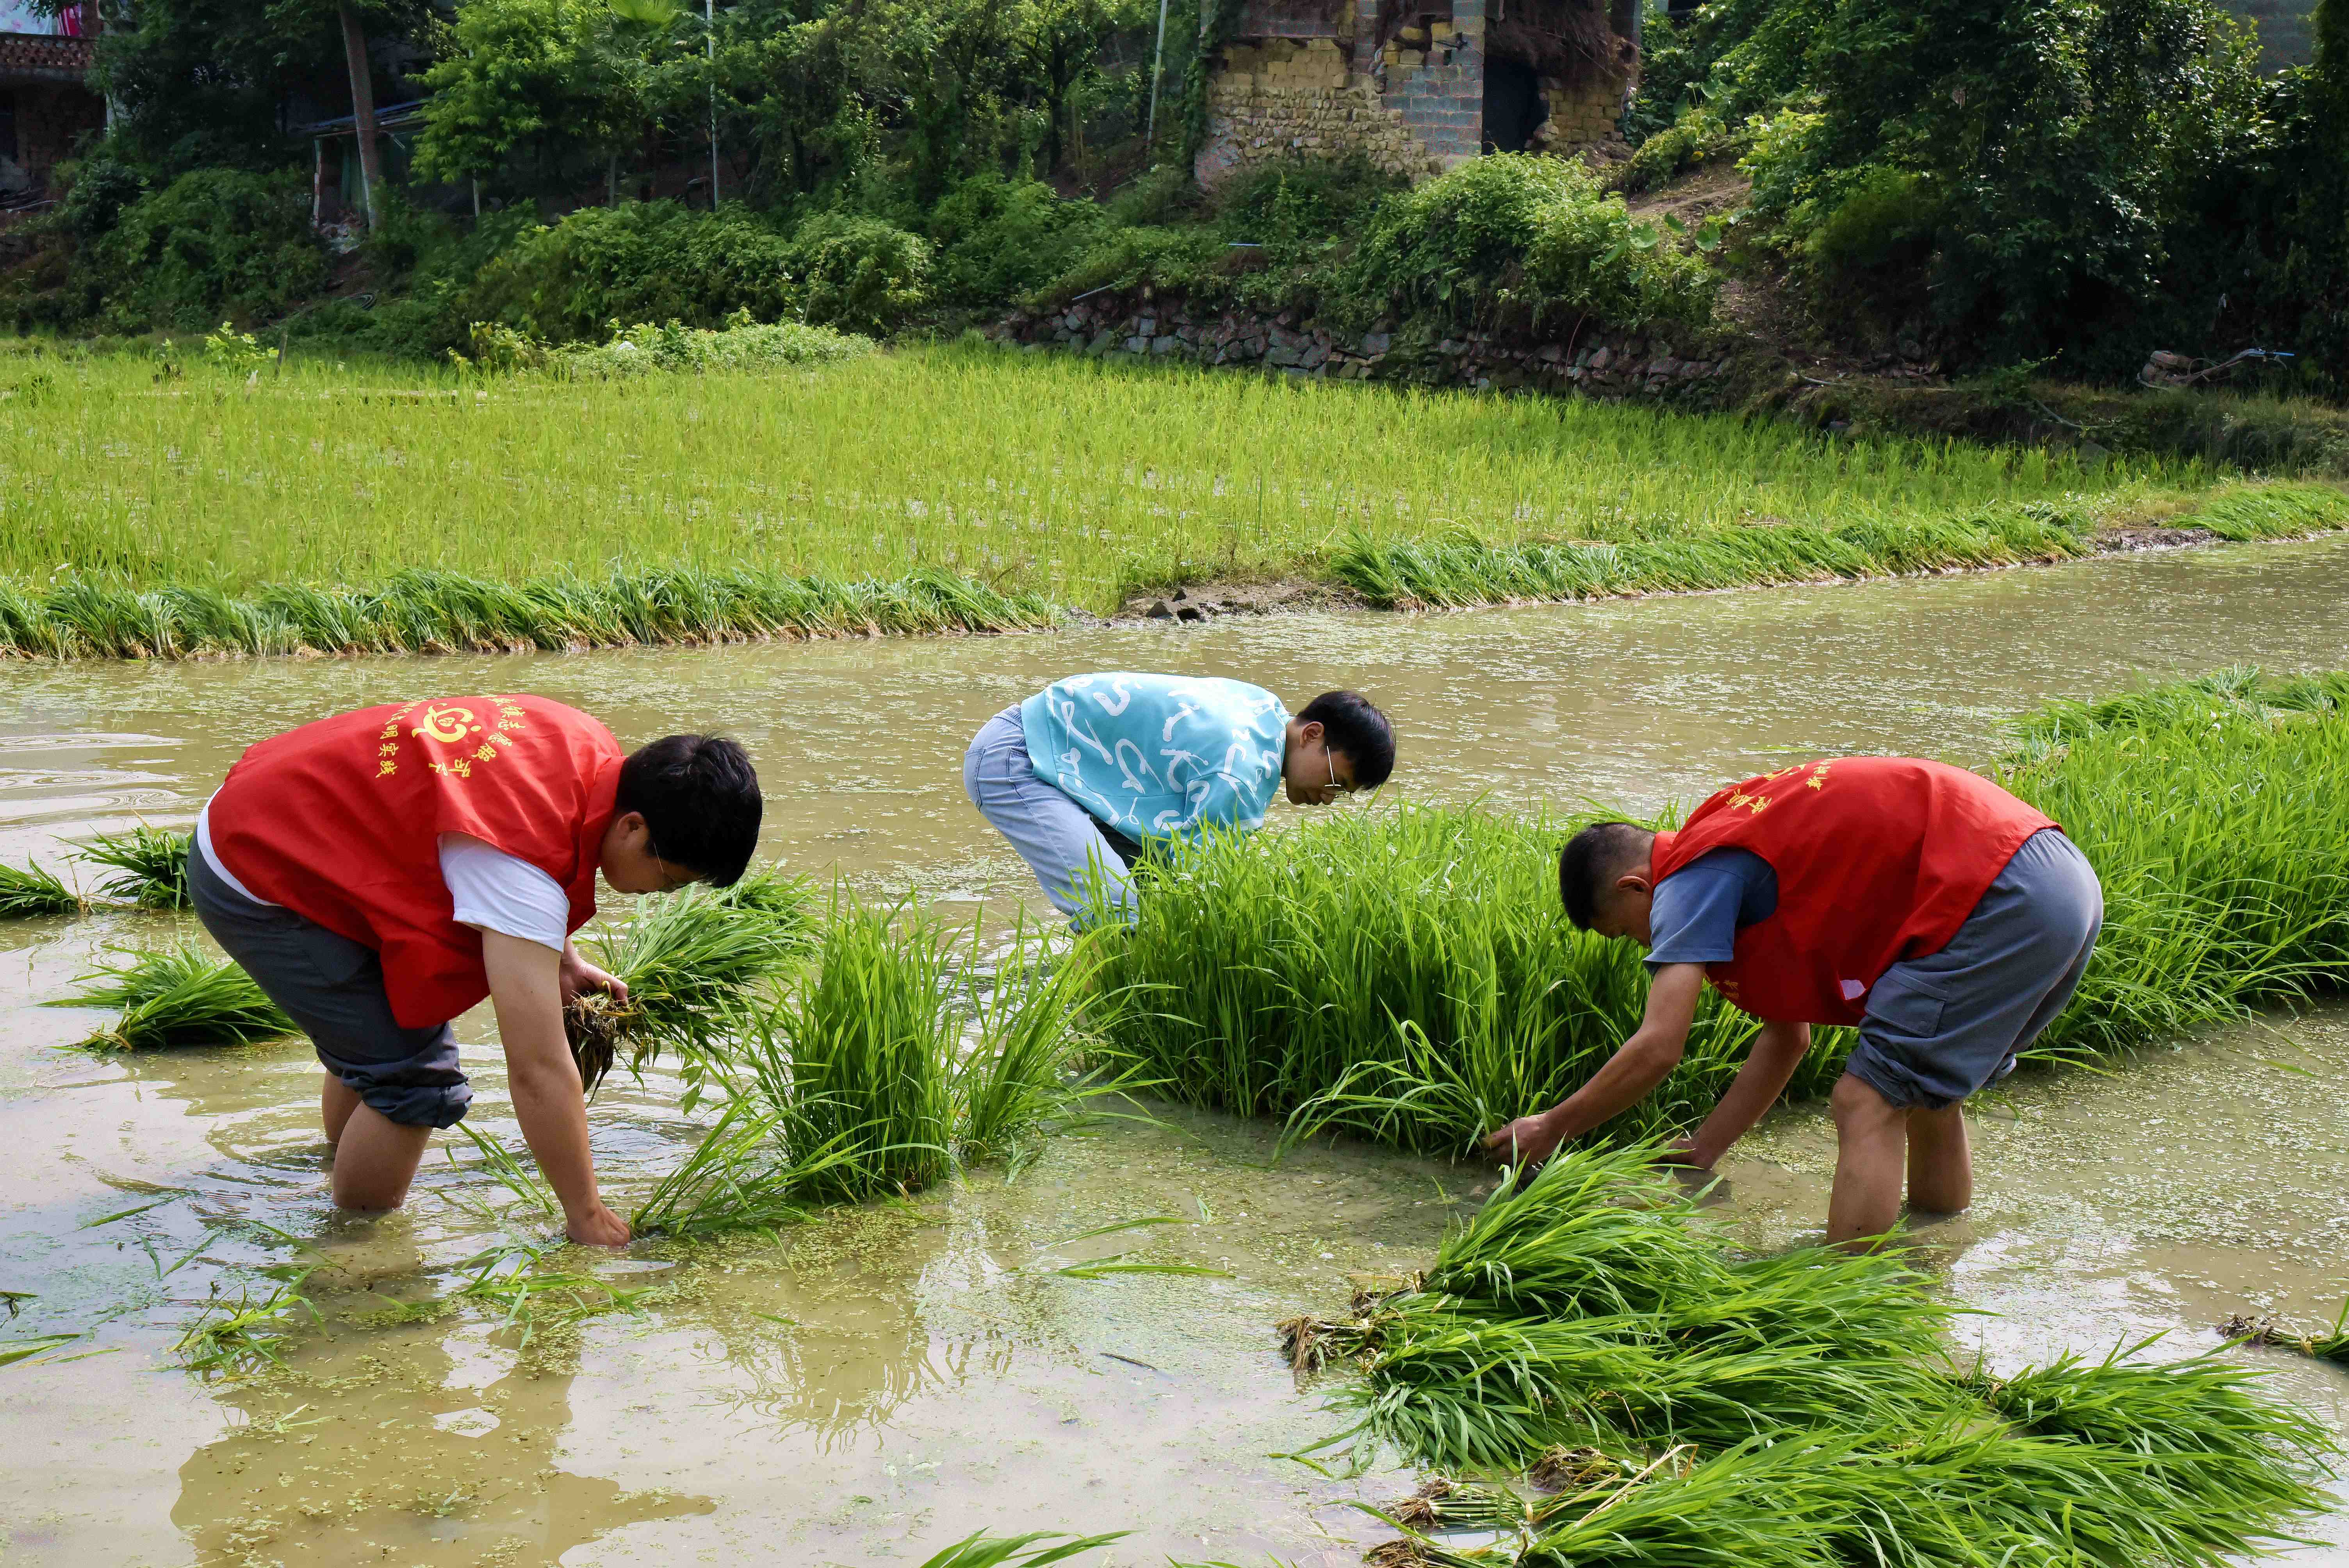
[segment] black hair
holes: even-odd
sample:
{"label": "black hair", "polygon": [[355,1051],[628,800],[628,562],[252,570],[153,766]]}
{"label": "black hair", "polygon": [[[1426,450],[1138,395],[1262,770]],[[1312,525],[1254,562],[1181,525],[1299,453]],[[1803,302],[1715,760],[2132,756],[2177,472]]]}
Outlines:
{"label": "black hair", "polygon": [[1644,871],[1652,845],[1653,832],[1626,821],[1609,821],[1589,825],[1574,835],[1562,849],[1559,859],[1559,892],[1568,920],[1578,929],[1590,930],[1601,897],[1618,878],[1635,866]]}
{"label": "black hair", "polygon": [[680,733],[655,740],[636,750],[623,762],[615,810],[642,814],[656,853],[663,860],[689,870],[714,885],[729,886],[740,879],[754,852],[764,805],[756,775],[744,749],[731,738]]}
{"label": "black hair", "polygon": [[1392,774],[1396,750],[1392,727],[1383,713],[1358,692],[1341,690],[1321,693],[1296,716],[1300,722],[1321,724],[1324,742],[1327,748],[1344,755],[1352,764],[1356,789],[1373,789],[1384,783]]}

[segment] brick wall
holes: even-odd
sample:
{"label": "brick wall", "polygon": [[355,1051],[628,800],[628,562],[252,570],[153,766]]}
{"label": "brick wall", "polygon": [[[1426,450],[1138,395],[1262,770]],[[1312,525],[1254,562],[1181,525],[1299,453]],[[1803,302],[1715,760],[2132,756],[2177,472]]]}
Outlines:
{"label": "brick wall", "polygon": [[[1479,154],[1483,143],[1487,0],[1452,0],[1452,15],[1404,26],[1391,40],[1376,38],[1380,0],[1355,0],[1339,9],[1334,37],[1249,39],[1227,45],[1207,85],[1207,134],[1194,168],[1202,187],[1211,190],[1247,168],[1288,156],[1335,158],[1360,151],[1379,168],[1417,181]],[[1573,82],[1542,78],[1550,115],[1536,137],[1538,150],[1563,155],[1588,150],[1619,157],[1623,150],[1615,125],[1632,83],[1631,67],[1597,68]]]}
{"label": "brick wall", "polygon": [[1373,81],[1351,71],[1346,47],[1335,37],[1304,40],[1271,39],[1229,46],[1207,88],[1209,133],[1194,170],[1203,187],[1212,189],[1237,172],[1285,157],[1336,158],[1361,151],[1381,170],[1416,180],[1439,169],[1427,148],[1405,130],[1401,115],[1381,100]]}

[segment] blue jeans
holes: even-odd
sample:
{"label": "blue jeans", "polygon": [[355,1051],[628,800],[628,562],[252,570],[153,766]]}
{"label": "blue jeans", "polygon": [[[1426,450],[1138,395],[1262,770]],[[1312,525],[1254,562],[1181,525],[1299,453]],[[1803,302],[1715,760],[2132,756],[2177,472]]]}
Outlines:
{"label": "blue jeans", "polygon": [[1019,707],[1001,711],[982,727],[967,751],[964,766],[965,790],[980,813],[1017,851],[1055,907],[1081,925],[1097,904],[1120,911],[1126,924],[1135,919],[1136,899],[1127,868],[1129,861],[1099,823],[1068,794],[1037,776],[1028,750]]}

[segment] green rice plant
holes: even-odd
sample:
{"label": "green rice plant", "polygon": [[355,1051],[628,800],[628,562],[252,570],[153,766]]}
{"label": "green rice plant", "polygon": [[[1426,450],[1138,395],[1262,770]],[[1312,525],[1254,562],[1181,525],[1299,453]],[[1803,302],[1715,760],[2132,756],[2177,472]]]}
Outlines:
{"label": "green rice plant", "polygon": [[1101,1548],[1123,1538],[1131,1532],[1118,1532],[1080,1538],[1048,1532],[1032,1532],[1014,1537],[997,1537],[981,1531],[926,1559],[920,1568],[1042,1568]]}
{"label": "green rice plant", "polygon": [[192,944],[162,951],[129,950],[122,964],[92,971],[82,978],[96,982],[78,993],[43,1004],[53,1006],[121,1008],[114,1026],[95,1033],[82,1044],[88,1048],[129,1050],[195,1046],[244,1045],[291,1037],[300,1031],[241,966],[229,960],[212,958]]}
{"label": "green rice plant", "polygon": [[173,1348],[187,1370],[207,1376],[248,1376],[282,1364],[282,1353],[300,1317],[306,1315],[313,1323],[324,1321],[316,1307],[301,1291],[315,1265],[282,1265],[255,1271],[270,1282],[269,1289],[257,1291],[257,1281],[241,1282],[233,1300],[221,1293],[217,1280],[201,1315],[183,1331]]}
{"label": "green rice plant", "polygon": [[784,1141],[782,1111],[757,1109],[750,1099],[731,1101],[680,1165],[658,1181],[629,1217],[632,1233],[692,1240],[740,1231],[774,1232],[810,1217],[800,1196],[834,1179],[856,1182],[862,1150],[841,1137],[811,1150],[793,1152]]}
{"label": "green rice plant", "polygon": [[[795,1159],[817,1161],[800,1185],[804,1196],[818,1201],[852,1201],[882,1192],[919,1191],[934,1183],[947,1170],[953,1139],[952,1077],[960,1031],[951,977],[954,942],[946,926],[905,901],[890,906],[869,906],[840,890],[834,895],[816,954],[771,1008],[762,1010],[741,1037],[739,1053],[748,1078],[741,1092],[775,1119],[783,1146]],[[845,1158],[818,1160],[834,1150]]]}
{"label": "green rice plant", "polygon": [[445,1301],[484,1310],[494,1316],[496,1331],[516,1334],[518,1349],[525,1350],[549,1327],[570,1327],[587,1317],[613,1311],[640,1312],[644,1298],[661,1287],[619,1288],[588,1274],[539,1266],[545,1254],[562,1245],[557,1243],[512,1243],[492,1247],[458,1265],[473,1273]]}
{"label": "green rice plant", "polygon": [[82,898],[57,876],[31,864],[23,868],[0,864],[0,918],[25,918],[78,913],[86,907]]}
{"label": "green rice plant", "polygon": [[710,1056],[721,1052],[747,1002],[807,952],[811,944],[808,885],[771,870],[752,873],[727,890],[696,887],[648,901],[618,930],[589,939],[603,966],[628,986],[625,1006],[598,992],[575,998],[566,1009],[566,1027],[584,1083],[591,1094],[623,1049],[637,1072],[667,1047],[678,1057],[688,1080],[688,1109],[703,1085]]}
{"label": "green rice plant", "polygon": [[128,833],[99,836],[76,851],[78,859],[92,864],[113,868],[113,873],[98,883],[99,895],[129,903],[145,909],[176,910],[192,907],[186,870],[192,835],[153,829],[142,823]]}
{"label": "green rice plant", "polygon": [[[968,991],[973,1028],[948,1071],[948,1091],[957,1154],[965,1159],[1007,1159],[1016,1164],[1041,1135],[1079,1117],[1089,1100],[1134,1087],[1129,1078],[1085,1072],[1092,1016],[1105,1006],[1097,978],[1105,961],[1102,947],[1123,934],[1098,933],[1080,937],[1071,950],[1058,953],[1044,934],[1030,930],[1023,916],[990,965],[970,966]],[[981,928],[976,921],[966,946],[974,954],[981,944]]]}
{"label": "green rice plant", "polygon": [[62,1332],[0,1342],[0,1367],[40,1360],[64,1346],[82,1338],[80,1334]]}

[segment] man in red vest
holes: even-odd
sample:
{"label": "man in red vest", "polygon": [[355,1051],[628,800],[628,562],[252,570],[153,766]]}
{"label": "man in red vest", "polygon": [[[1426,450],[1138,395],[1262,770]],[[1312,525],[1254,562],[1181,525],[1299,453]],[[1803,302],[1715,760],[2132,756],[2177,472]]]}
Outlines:
{"label": "man in red vest", "polygon": [[194,907],[209,932],[308,1035],[326,1070],[321,1104],[338,1206],[379,1211],[401,1205],[432,1131],[460,1120],[471,1099],[449,1021],[488,996],[494,1004],[516,1117],[579,1242],[622,1245],[629,1227],[601,1202],[588,1142],[581,1080],[568,1047],[563,1008],[578,993],[600,989],[625,1002],[626,986],[583,959],[569,938],[594,914],[596,873],[616,892],[641,893],[739,879],[753,853],[762,809],[756,776],[740,746],[717,737],[673,735],[625,756],[608,728],[586,714],[539,696],[481,695],[388,705],[308,724],[249,748],[198,817],[189,869]]}
{"label": "man in red vest", "polygon": [[1774,1104],[1809,1047],[1812,1025],[1857,1025],[1860,1037],[1830,1099],[1839,1139],[1827,1238],[1839,1245],[1889,1233],[1900,1214],[1904,1163],[1911,1211],[1952,1213],[1971,1203],[1972,1170],[1960,1102],[2003,1073],[2072,998],[2101,928],[2103,895],[2092,867],[2054,821],[1976,774],[1939,763],[1903,758],[1845,758],[1802,764],[1730,787],[1702,802],[1677,832],[1652,832],[1624,822],[1599,823],[1577,833],[1560,855],[1560,895],[1576,926],[1646,946],[1652,984],[1641,1026],[1588,1083],[1554,1109],[1519,1119],[1486,1138],[1486,1146],[1533,1162],[1619,1114],[1661,1084],[1681,1059],[1705,979],[1761,1024],[1745,1065],[1682,1154],[1706,1170]]}

